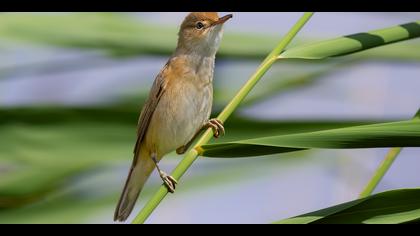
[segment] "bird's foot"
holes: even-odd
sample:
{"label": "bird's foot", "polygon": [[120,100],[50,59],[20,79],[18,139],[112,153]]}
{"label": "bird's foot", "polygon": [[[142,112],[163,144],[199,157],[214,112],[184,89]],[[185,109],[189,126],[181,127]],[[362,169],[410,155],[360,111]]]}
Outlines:
{"label": "bird's foot", "polygon": [[159,174],[164,183],[164,184],[167,188],[170,193],[174,193],[175,192],[176,184],[178,184],[178,181],[177,183],[176,179],[162,171],[160,171]]}
{"label": "bird's foot", "polygon": [[225,134],[225,130],[223,124],[223,122],[215,118],[213,118],[208,121],[205,126],[207,127],[211,127],[213,131],[213,135],[216,139],[217,138],[224,135]]}

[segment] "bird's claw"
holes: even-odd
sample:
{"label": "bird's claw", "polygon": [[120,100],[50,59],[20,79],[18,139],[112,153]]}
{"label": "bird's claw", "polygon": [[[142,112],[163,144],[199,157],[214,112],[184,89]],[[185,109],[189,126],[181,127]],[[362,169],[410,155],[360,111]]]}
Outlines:
{"label": "bird's claw", "polygon": [[213,118],[214,119],[210,119],[207,123],[207,126],[212,128],[213,132],[213,136],[216,138],[220,137],[221,136],[225,135],[225,129],[223,125],[223,122],[217,119]]}
{"label": "bird's claw", "polygon": [[177,180],[171,176],[166,174],[165,172],[161,171],[160,174],[161,179],[163,180],[164,184],[167,188],[170,193],[174,193],[176,188],[176,184],[178,184]]}

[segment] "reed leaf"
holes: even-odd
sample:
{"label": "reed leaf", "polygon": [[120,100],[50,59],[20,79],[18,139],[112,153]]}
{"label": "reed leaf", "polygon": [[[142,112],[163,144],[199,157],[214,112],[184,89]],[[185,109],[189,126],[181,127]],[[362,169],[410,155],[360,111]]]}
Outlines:
{"label": "reed leaf", "polygon": [[340,149],[363,148],[398,147],[420,147],[420,120],[414,120],[382,123],[318,131],[266,137],[215,144],[205,145],[196,148],[199,154],[208,157],[244,157],[265,155],[311,149]]}
{"label": "reed leaf", "polygon": [[329,40],[322,41],[301,46],[294,47],[287,50],[282,53],[278,58],[301,59],[321,59],[346,55],[389,44],[420,37],[420,21],[416,21],[392,27],[372,31],[365,33],[359,33],[345,36]]}
{"label": "reed leaf", "polygon": [[401,189],[388,191],[380,193],[364,198],[348,202],[324,209],[283,220],[276,222],[278,224],[360,224],[391,224],[412,223],[420,221],[420,201],[417,200],[420,198],[420,189],[415,188],[413,189]]}

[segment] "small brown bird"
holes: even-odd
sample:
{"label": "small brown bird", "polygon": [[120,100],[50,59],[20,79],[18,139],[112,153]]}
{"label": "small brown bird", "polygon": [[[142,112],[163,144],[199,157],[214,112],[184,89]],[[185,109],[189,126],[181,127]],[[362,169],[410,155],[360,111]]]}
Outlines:
{"label": "small brown bird", "polygon": [[145,183],[156,167],[163,181],[169,192],[174,193],[177,182],[173,177],[168,175],[160,169],[158,163],[164,155],[175,150],[179,154],[185,153],[201,131],[212,128],[216,138],[225,133],[222,122],[216,119],[209,119],[211,113],[213,94],[212,84],[215,58],[222,36],[222,26],[228,19],[233,18],[231,14],[219,18],[216,12],[195,12],[189,14],[181,24],[177,47],[174,53],[157,76],[151,89],[148,99],[143,108],[138,122],[137,139],[134,150],[134,158],[121,196],[116,209],[114,217],[114,221],[124,221],[128,218]]}

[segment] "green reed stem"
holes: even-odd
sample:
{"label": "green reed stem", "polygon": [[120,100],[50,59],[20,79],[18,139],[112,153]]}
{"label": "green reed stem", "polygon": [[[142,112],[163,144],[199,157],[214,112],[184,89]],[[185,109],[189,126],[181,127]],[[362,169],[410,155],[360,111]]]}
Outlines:
{"label": "green reed stem", "polygon": [[386,155],[385,158],[377,169],[374,175],[364,189],[360,194],[359,197],[362,198],[370,196],[390,167],[395,160],[402,149],[402,148],[397,147],[399,148],[391,148]]}

